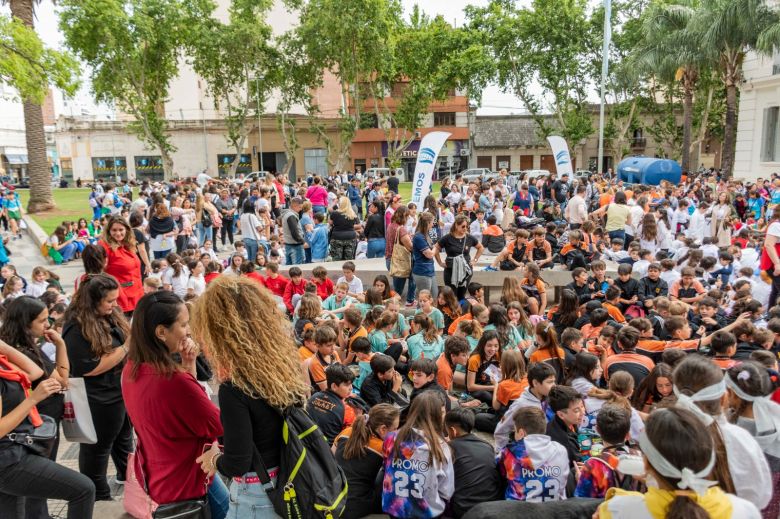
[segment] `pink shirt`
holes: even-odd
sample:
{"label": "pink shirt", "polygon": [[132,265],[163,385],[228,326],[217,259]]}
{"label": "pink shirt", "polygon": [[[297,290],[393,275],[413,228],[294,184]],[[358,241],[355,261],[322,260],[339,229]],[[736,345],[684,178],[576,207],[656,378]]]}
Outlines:
{"label": "pink shirt", "polygon": [[328,197],[326,189],[320,185],[313,185],[308,188],[305,197],[311,202],[313,206],[327,206],[327,199]]}

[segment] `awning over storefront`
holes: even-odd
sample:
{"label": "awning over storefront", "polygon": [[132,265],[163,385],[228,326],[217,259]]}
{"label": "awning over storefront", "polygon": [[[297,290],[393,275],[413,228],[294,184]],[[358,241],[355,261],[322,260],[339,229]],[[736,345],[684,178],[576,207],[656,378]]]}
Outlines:
{"label": "awning over storefront", "polygon": [[28,164],[28,157],[25,153],[24,155],[20,154],[6,154],[5,156],[9,164]]}

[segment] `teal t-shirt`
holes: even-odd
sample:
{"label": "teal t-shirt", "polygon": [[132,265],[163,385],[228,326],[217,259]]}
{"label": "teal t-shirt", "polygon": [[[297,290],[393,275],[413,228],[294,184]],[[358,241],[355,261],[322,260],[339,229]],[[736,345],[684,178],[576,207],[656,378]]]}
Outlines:
{"label": "teal t-shirt", "polygon": [[366,303],[358,303],[354,305],[354,306],[360,310],[362,318],[365,319],[365,318],[367,314],[373,307],[373,305]]}
{"label": "teal t-shirt", "polygon": [[[433,321],[434,325],[438,329],[444,329],[444,317],[441,311],[437,308],[433,308],[430,314],[427,314],[429,318]],[[421,309],[418,309],[415,314],[423,313]]]}
{"label": "teal t-shirt", "polygon": [[372,373],[370,361],[359,361],[358,364],[359,371],[357,376],[353,383],[353,387],[358,390],[360,389],[365,378]]}
{"label": "teal t-shirt", "polygon": [[[322,304],[323,310],[328,311],[337,310],[335,309],[341,308],[347,305],[351,302],[354,302],[351,297],[347,296],[339,303],[336,299],[336,294],[332,294],[326,298]],[[339,312],[334,314],[340,318],[343,318],[343,312]]]}
{"label": "teal t-shirt", "polygon": [[426,341],[423,332],[419,332],[407,338],[407,342],[408,352],[411,360],[416,360],[420,358],[426,358],[434,360],[437,360],[442,353],[444,348],[444,339],[438,335],[433,342]]}
{"label": "teal t-shirt", "polygon": [[409,325],[406,319],[403,314],[399,313],[398,316],[397,322],[393,329],[391,329],[390,334],[391,337],[396,339],[403,338],[405,333],[410,329]]}
{"label": "teal t-shirt", "polygon": [[[514,325],[510,325],[508,331],[508,342],[501,345],[502,351],[509,350],[517,350],[518,346],[522,339],[521,334]],[[496,327],[490,323],[489,325],[485,326],[484,331],[486,332],[491,330],[495,331]]]}
{"label": "teal t-shirt", "polygon": [[379,353],[384,353],[388,346],[387,335],[385,332],[377,330],[372,330],[368,336],[369,341],[371,344],[371,348],[372,352]]}

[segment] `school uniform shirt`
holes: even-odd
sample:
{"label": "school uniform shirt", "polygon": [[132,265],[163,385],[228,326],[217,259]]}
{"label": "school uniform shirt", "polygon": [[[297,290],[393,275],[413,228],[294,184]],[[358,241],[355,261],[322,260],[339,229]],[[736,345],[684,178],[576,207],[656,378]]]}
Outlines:
{"label": "school uniform shirt", "polygon": [[346,511],[346,517],[356,518],[378,512],[381,508],[381,496],[375,483],[376,477],[381,469],[384,462],[382,449],[383,445],[382,439],[372,435],[369,439],[362,456],[348,460],[344,458],[345,445],[352,433],[352,427],[348,427],[339,434],[334,443],[336,447],[335,459],[344,472],[348,483],[347,501],[349,505]]}
{"label": "school uniform shirt", "polygon": [[[354,302],[354,299],[346,295],[341,301],[338,301],[335,294],[332,294],[323,301],[322,305],[322,309],[326,311],[332,311],[337,309],[342,308],[347,305]],[[343,312],[339,312],[335,314],[338,318],[343,318]]]}
{"label": "school uniform shirt", "polygon": [[658,297],[668,295],[668,284],[661,278],[654,281],[647,277],[643,277],[639,283],[639,294],[638,292],[639,301],[641,302]]}
{"label": "school uniform shirt", "polygon": [[307,372],[308,370],[311,385],[314,392],[321,390],[318,385],[326,381],[326,376],[325,371],[327,367],[335,363],[335,358],[333,358],[329,361],[318,353],[315,353],[308,361]]}
{"label": "school uniform shirt", "polygon": [[195,295],[199,296],[203,294],[206,288],[206,283],[205,279],[203,275],[197,276],[191,275],[187,283],[187,290],[192,289]]}
{"label": "school uniform shirt", "polygon": [[317,294],[323,302],[328,296],[334,293],[334,285],[332,281],[328,278],[326,278],[322,281],[312,278],[310,281],[316,286],[317,290]]}
{"label": "school uniform shirt", "polygon": [[641,382],[652,370],[656,364],[647,356],[634,352],[624,352],[608,357],[604,365],[604,376],[609,381],[609,376],[618,371],[625,371],[633,376],[635,383],[634,387],[638,387]]}
{"label": "school uniform shirt", "polygon": [[453,496],[455,482],[451,451],[442,438],[436,438],[444,455],[443,464],[432,461],[429,444],[419,429],[413,429],[414,433],[409,440],[399,445],[397,455],[395,447],[397,431],[389,433],[384,440],[383,453],[385,458],[382,503],[383,511],[393,517],[402,518],[418,518],[425,519],[437,517],[444,513],[447,501]]}
{"label": "school uniform shirt", "polygon": [[506,379],[499,382],[496,388],[496,399],[502,406],[506,407],[513,401],[520,397],[524,391],[528,388],[528,383],[527,378],[523,378],[522,380],[518,381]]}
{"label": "school uniform shirt", "polygon": [[518,441],[511,442],[501,450],[497,460],[500,473],[507,481],[505,499],[532,502],[546,502],[566,499],[566,485],[569,475],[569,459],[565,448],[545,434],[532,434]]}
{"label": "school uniform shirt", "polygon": [[410,328],[409,324],[406,319],[403,315],[399,313],[397,321],[395,326],[391,329],[389,333],[390,337],[394,339],[398,339],[403,338]]}
{"label": "school uniform shirt", "polygon": [[415,315],[422,313],[430,318],[433,322],[434,326],[437,330],[444,329],[444,316],[441,311],[437,308],[432,308],[431,312],[427,314],[421,309],[415,310]]}
{"label": "school uniform shirt", "polygon": [[562,383],[565,375],[564,371],[565,361],[565,351],[559,347],[556,349],[557,357],[553,357],[551,350],[548,348],[535,350],[529,358],[530,363],[534,363],[543,362],[548,364],[554,368],[556,372],[556,383]]}
{"label": "school uniform shirt", "polygon": [[302,295],[305,293],[306,281],[302,279],[297,284],[290,280],[285,285],[283,296],[284,303],[289,313],[292,314],[294,310],[292,303],[292,299],[294,295]]}
{"label": "school uniform shirt", "polygon": [[[607,491],[606,501],[598,507],[599,519],[664,519],[669,506],[676,496],[675,490],[662,490],[656,487],[649,487],[645,494],[612,488]],[[690,496],[699,506],[703,508],[711,519],[759,519],[761,515],[754,505],[747,501],[731,494],[724,493],[719,487],[710,487],[703,496],[691,492]]]}
{"label": "school uniform shirt", "polygon": [[347,427],[353,424],[355,417],[354,410],[342,399],[337,395],[329,390],[318,392],[312,395],[307,404],[307,412],[322,432],[329,444],[332,445],[337,436]]}
{"label": "school uniform shirt", "polygon": [[706,292],[702,284],[698,280],[694,279],[691,285],[687,287],[682,286],[682,278],[670,285],[669,296],[677,297],[678,299],[695,297]]}
{"label": "school uniform shirt", "polygon": [[592,299],[591,295],[592,291],[587,283],[581,286],[580,286],[574,281],[565,286],[565,288],[574,291],[577,296],[579,305],[581,305],[586,303]]}
{"label": "school uniform shirt", "polygon": [[700,339],[693,339],[681,340],[675,339],[666,341],[653,339],[640,339],[637,344],[636,348],[636,352],[649,358],[655,363],[661,362],[663,352],[667,349],[673,348],[680,349],[687,353],[693,353],[697,352],[700,346]]}
{"label": "school uniform shirt", "polygon": [[620,309],[616,306],[608,302],[603,302],[602,306],[607,312],[611,319],[620,324],[626,323],[626,319]]}
{"label": "school uniform shirt", "polygon": [[408,352],[411,360],[415,360],[422,358],[437,360],[443,352],[444,348],[444,341],[442,337],[437,335],[432,342],[428,342],[425,338],[424,332],[421,331],[408,337],[407,342]]}
{"label": "school uniform shirt", "polygon": [[486,371],[492,366],[491,371],[495,370],[500,373],[500,358],[498,354],[490,360],[483,360],[480,355],[474,354],[469,357],[467,365],[467,371],[475,373],[475,384],[482,385],[494,385],[498,381],[494,381]]}
{"label": "school uniform shirt", "polygon": [[462,517],[468,510],[479,503],[498,500],[502,499],[501,491],[502,485],[498,470],[494,460],[493,450],[490,444],[472,434],[467,434],[454,439],[449,442],[452,453],[455,484],[454,492],[450,504],[456,518]]}
{"label": "school uniform shirt", "polygon": [[374,329],[368,335],[369,342],[371,343],[371,351],[375,353],[384,353],[388,346],[388,340],[387,333],[383,331]]}
{"label": "school uniform shirt", "polygon": [[[507,341],[503,344],[501,344],[501,352],[509,349],[513,350],[517,350],[519,345],[523,338],[518,330],[518,328],[510,324],[506,331]],[[497,331],[496,326],[492,324],[487,324],[483,329],[484,332],[491,331]]]}

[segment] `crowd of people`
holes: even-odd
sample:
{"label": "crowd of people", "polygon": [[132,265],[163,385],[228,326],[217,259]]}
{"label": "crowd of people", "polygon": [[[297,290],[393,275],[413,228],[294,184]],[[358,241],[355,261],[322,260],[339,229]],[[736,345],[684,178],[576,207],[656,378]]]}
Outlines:
{"label": "crowd of people", "polygon": [[[68,501],[68,518],[92,518],[94,500],[112,500],[110,482],[122,484],[134,473],[164,518],[169,505],[188,503],[199,510],[186,517],[291,517],[290,507],[305,507],[297,517],[355,517],[381,512],[397,518],[462,517],[479,504],[509,501],[544,503],[547,510],[610,518],[780,518],[780,177],[752,183],[723,179],[713,170],[685,176],[679,185],[626,185],[611,176],[524,178],[501,172],[494,178],[465,181],[459,174],[443,180],[420,207],[399,196],[400,179],[336,173],[291,182],[272,174],[253,182],[201,178],[133,186],[95,183],[89,196],[90,217],[58,226],[43,249],[55,264],[78,260],[85,266],[72,294],[65,293],[54,268],[37,266],[28,281],[7,261],[0,270],[0,518],[48,518],[47,498]],[[63,396],[73,378],[83,378],[97,442],[79,445],[78,472],[57,464],[59,429],[66,413]],[[334,496],[295,477],[300,471],[322,469],[347,482]],[[500,297],[488,302],[474,271],[505,271]],[[572,280],[554,301],[544,275],[551,270],[569,270]],[[312,455],[306,463],[292,455],[290,433],[298,425]],[[384,258],[387,272],[368,279],[360,272],[363,258]],[[338,261],[339,272],[327,272],[326,261]],[[310,277],[299,267],[316,262]],[[117,470],[109,479],[109,458]]]}

